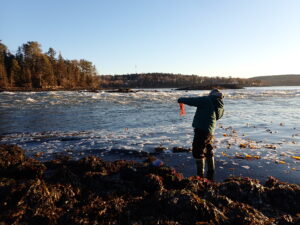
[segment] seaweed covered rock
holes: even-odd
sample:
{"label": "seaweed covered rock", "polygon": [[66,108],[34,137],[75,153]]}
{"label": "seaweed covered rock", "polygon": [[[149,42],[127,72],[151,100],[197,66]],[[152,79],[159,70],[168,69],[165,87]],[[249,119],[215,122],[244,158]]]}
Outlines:
{"label": "seaweed covered rock", "polygon": [[75,187],[79,187],[81,186],[81,182],[80,177],[70,170],[68,167],[64,166],[62,168],[58,168],[56,171],[52,171],[53,173],[53,175],[52,176],[48,176],[47,181],[51,183],[68,184],[70,184],[74,186]]}
{"label": "seaweed covered rock", "polygon": [[85,192],[90,192],[102,197],[110,197],[115,196],[113,197],[121,196],[125,195],[129,197],[136,196],[142,196],[144,191],[139,188],[141,184],[120,179],[118,178],[120,177],[112,175],[108,176],[104,176],[96,172],[88,172],[84,175],[83,179],[83,183],[84,183],[83,189],[87,191]]}
{"label": "seaweed covered rock", "polygon": [[283,182],[281,182],[277,179],[273,177],[270,177],[268,181],[267,181],[265,185],[267,188],[265,195],[266,195],[266,199],[267,203],[271,205],[273,207],[292,214],[296,214],[300,212],[300,186],[295,184],[291,184]]}
{"label": "seaweed covered rock", "polygon": [[120,172],[122,169],[127,167],[136,165],[137,163],[133,161],[118,160],[114,162],[106,162],[101,159],[101,158],[93,156],[89,156],[89,157],[82,158],[81,160],[77,161],[73,161],[69,164],[69,168],[77,174],[81,174],[81,175],[88,171],[92,171],[100,173],[103,175],[109,175],[111,174]]}
{"label": "seaweed covered rock", "polygon": [[233,200],[240,202],[246,203],[254,206],[258,206],[262,204],[263,200],[263,194],[265,190],[265,186],[261,185],[259,181],[254,179],[238,177],[235,177],[227,179],[225,181],[219,184],[218,189],[218,194],[227,196],[228,197]]}
{"label": "seaweed covered rock", "polygon": [[[134,215],[139,215],[139,217],[146,221],[149,221],[154,219],[175,221],[181,224],[194,224],[199,221],[206,222],[213,224],[225,224],[227,219],[222,212],[221,212],[211,203],[201,198],[195,194],[187,190],[183,189],[184,190],[173,190],[169,191],[157,192],[153,195],[149,195],[142,199],[131,210]],[[135,216],[133,219],[137,219]]]}
{"label": "seaweed covered rock", "polygon": [[104,175],[106,172],[105,163],[101,158],[93,156],[88,156],[90,157],[86,157],[78,161],[78,163],[76,163],[76,167],[74,169],[78,170],[78,172],[89,171],[93,171],[102,172]]}
{"label": "seaweed covered rock", "polygon": [[159,176],[154,174],[147,174],[144,178],[142,184],[142,189],[150,193],[159,192],[163,190],[164,189],[162,177]]}
{"label": "seaweed covered rock", "polygon": [[15,164],[19,164],[25,160],[25,157],[24,150],[19,147],[15,145],[1,145],[0,148],[0,165],[1,169],[8,168],[6,167],[17,165]]}
{"label": "seaweed covered rock", "polygon": [[11,224],[21,224],[27,222],[34,224],[40,223],[51,224],[55,223],[56,219],[59,217],[59,213],[54,205],[55,192],[50,192],[46,184],[42,180],[36,179],[38,180],[30,180],[24,183],[20,183],[11,189],[11,196],[6,199],[9,205],[4,212],[5,212],[5,218],[1,217],[6,223]]}
{"label": "seaweed covered rock", "polygon": [[20,179],[27,178],[33,179],[36,178],[41,178],[46,170],[46,166],[40,162],[34,159],[33,159],[30,158],[25,161],[22,162],[16,166],[12,168],[11,167],[12,176]]}
{"label": "seaweed covered rock", "polygon": [[0,224],[156,224],[300,224],[299,210],[300,192],[300,185],[284,183],[272,177],[263,185],[256,179],[238,177],[228,179],[223,182],[212,182],[197,176],[185,178],[174,169],[166,166],[154,166],[147,162],[142,163],[120,160],[113,162],[106,162],[97,157],[87,157],[77,161],[66,158],[58,158],[54,160],[42,163],[33,159],[26,158],[23,150],[15,146],[0,146]]}
{"label": "seaweed covered rock", "polygon": [[263,225],[267,224],[271,224],[269,218],[259,211],[247,204],[238,202],[231,202],[231,203],[227,205],[226,210],[225,208],[224,213],[229,219],[229,224],[259,224]]}
{"label": "seaweed covered rock", "polygon": [[172,217],[177,220],[178,220],[182,223],[191,224],[197,221],[206,221],[212,223],[219,224],[224,223],[227,219],[222,212],[221,212],[211,203],[201,198],[197,195],[187,190],[183,189],[184,190],[178,190],[166,192],[160,197],[160,201],[166,215]]}
{"label": "seaweed covered rock", "polygon": [[202,178],[198,176],[191,176],[191,177],[184,179],[181,182],[182,188],[189,190],[196,194],[200,196],[204,196],[205,194],[210,192],[211,190],[215,188],[215,184],[211,182],[205,178]]}
{"label": "seaweed covered rock", "polygon": [[133,167],[128,167],[121,170],[121,178],[126,180],[130,180],[134,182],[141,183],[143,183],[146,175],[148,174],[152,174],[156,175],[160,177],[164,187],[168,189],[178,189],[176,188],[182,189],[183,185],[181,181],[183,180],[183,175],[180,173],[176,172],[176,170],[172,168],[164,166],[159,167],[155,167],[147,164],[145,165],[141,165]]}
{"label": "seaweed covered rock", "polygon": [[13,198],[12,200],[13,193],[12,191],[14,186],[16,186],[17,182],[15,179],[9,178],[5,178],[1,177],[0,180],[0,212],[4,212],[5,210],[10,208],[10,204],[11,206],[15,200]]}
{"label": "seaweed covered rock", "polygon": [[1,146],[0,147],[0,176],[5,177],[9,177],[18,179],[22,179],[26,178],[31,179],[37,177],[41,177],[46,169],[45,165],[38,161],[37,160],[25,157],[24,150],[17,146],[7,145],[3,145]]}
{"label": "seaweed covered rock", "polygon": [[86,200],[82,202],[82,204],[77,207],[72,209],[69,213],[65,213],[59,220],[59,224],[127,224],[127,215],[123,214],[127,205],[127,203],[124,199],[120,197],[107,200],[97,196],[89,196]]}

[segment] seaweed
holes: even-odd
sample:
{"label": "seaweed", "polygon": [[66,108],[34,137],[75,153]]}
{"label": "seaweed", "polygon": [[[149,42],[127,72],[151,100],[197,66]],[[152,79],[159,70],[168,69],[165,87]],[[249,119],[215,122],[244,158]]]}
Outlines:
{"label": "seaweed", "polygon": [[300,214],[300,185],[285,183],[271,176],[264,185],[259,181],[251,178],[239,177],[233,177],[220,182],[214,182],[197,176],[185,177],[174,169],[166,166],[153,166],[152,162],[156,158],[150,158],[142,163],[122,160],[107,162],[98,157],[91,156],[76,161],[68,158],[61,157],[43,163],[25,156],[24,150],[16,146],[1,145],[0,153],[0,224],[171,224],[284,224],[300,224]]}

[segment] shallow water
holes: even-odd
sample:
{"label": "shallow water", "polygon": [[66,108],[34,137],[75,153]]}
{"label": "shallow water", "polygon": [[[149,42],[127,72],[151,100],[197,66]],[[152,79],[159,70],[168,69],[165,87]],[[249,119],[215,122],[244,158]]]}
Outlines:
{"label": "shallow water", "polygon": [[[101,155],[118,150],[129,150],[153,152],[155,147],[163,146],[169,149],[180,146],[187,148],[191,147],[193,132],[191,125],[195,108],[186,106],[187,116],[179,117],[179,106],[176,98],[183,96],[198,96],[207,95],[209,91],[177,91],[166,89],[160,90],[140,90],[136,93],[50,92],[0,92],[0,130],[1,138],[0,143],[17,144],[27,150],[29,156],[42,151],[45,158],[51,158],[53,154],[64,153],[75,157],[81,157],[90,152]],[[231,175],[252,175],[260,178],[269,175],[282,177],[286,180],[299,183],[300,173],[300,161],[291,157],[300,155],[300,87],[268,87],[266,88],[249,88],[238,90],[224,90],[225,115],[218,123],[215,145],[217,149],[216,154],[218,176]],[[175,166],[180,159],[183,164],[179,169],[188,175],[192,175],[194,171],[190,154],[179,155],[168,151],[169,153],[158,157],[162,158]],[[237,154],[244,155],[259,156],[260,159],[248,160],[235,158]],[[241,143],[246,148],[240,148]]]}

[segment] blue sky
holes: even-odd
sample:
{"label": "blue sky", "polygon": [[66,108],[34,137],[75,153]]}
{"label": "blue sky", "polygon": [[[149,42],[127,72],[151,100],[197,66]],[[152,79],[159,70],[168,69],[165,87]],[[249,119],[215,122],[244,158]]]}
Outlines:
{"label": "blue sky", "polygon": [[0,39],[13,53],[19,46],[28,41],[38,41],[42,46],[43,51],[47,51],[51,47],[68,59],[79,59],[83,58],[93,62],[100,74],[118,74],[150,72],[164,72],[201,75],[206,76],[219,76],[248,77],[260,75],[285,74],[300,74],[300,1],[296,0],[161,0],[52,0],[45,1],[36,0],[1,0],[0,27]]}

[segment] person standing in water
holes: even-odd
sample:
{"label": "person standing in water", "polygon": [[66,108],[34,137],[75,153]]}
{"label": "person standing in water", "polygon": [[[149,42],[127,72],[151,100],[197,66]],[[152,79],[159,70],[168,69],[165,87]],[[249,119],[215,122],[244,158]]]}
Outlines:
{"label": "person standing in water", "polygon": [[214,153],[212,144],[214,132],[216,127],[216,121],[220,119],[223,116],[224,112],[223,94],[217,89],[213,89],[208,96],[197,97],[181,98],[178,99],[178,103],[184,104],[197,107],[197,109],[193,121],[192,125],[194,129],[194,137],[192,147],[192,153],[195,160],[197,171],[198,176],[204,177],[205,165],[205,158],[207,162],[207,178],[212,180],[214,175],[215,169]]}

